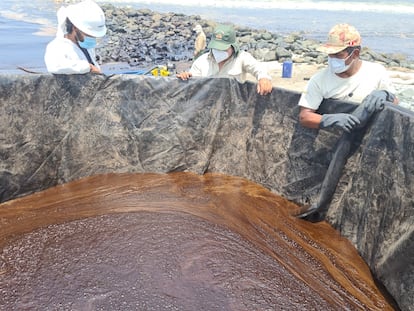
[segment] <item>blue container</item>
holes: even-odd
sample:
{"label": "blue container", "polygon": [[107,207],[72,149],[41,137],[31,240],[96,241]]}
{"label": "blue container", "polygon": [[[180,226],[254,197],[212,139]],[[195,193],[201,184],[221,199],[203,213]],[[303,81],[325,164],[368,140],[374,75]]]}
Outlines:
{"label": "blue container", "polygon": [[283,61],[282,78],[291,78],[292,76],[292,68],[293,66],[292,61],[285,61],[284,63]]}

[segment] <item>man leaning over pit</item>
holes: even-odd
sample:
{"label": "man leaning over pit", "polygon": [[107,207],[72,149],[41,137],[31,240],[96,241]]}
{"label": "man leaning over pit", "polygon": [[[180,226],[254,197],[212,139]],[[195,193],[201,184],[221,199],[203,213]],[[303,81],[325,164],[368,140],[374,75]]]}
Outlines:
{"label": "man leaning over pit", "polygon": [[350,101],[366,105],[367,109],[372,111],[379,110],[386,101],[391,102],[398,103],[397,98],[393,94],[395,90],[389,78],[385,67],[380,64],[361,60],[359,56],[361,52],[361,37],[359,33],[353,26],[346,24],[337,24],[329,32],[327,42],[320,47],[320,50],[328,54],[328,67],[323,69],[312,76],[306,88],[306,90],[301,96],[299,102],[300,110],[299,119],[301,124],[306,127],[313,128],[318,128],[337,127],[349,132],[361,122],[356,117],[347,113],[325,114],[321,115],[316,112],[324,99],[334,99]]}

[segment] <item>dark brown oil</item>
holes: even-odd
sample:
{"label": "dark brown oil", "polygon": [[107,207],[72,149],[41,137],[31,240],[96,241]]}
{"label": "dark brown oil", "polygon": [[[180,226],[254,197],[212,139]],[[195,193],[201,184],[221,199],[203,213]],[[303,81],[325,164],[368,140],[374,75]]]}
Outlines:
{"label": "dark brown oil", "polygon": [[372,280],[369,270],[352,245],[325,222],[314,224],[292,217],[300,208],[256,184],[244,179],[217,174],[196,175],[189,173],[168,174],[114,174],[91,177],[54,188],[0,205],[0,310],[263,310],[393,310]]}

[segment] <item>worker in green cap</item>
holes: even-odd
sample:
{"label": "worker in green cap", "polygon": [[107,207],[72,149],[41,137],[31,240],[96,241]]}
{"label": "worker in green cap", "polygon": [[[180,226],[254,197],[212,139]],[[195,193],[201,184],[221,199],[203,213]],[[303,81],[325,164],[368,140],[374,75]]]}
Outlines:
{"label": "worker in green cap", "polygon": [[229,25],[218,25],[215,29],[212,37],[208,46],[209,52],[201,55],[194,62],[188,72],[177,73],[177,77],[183,80],[187,80],[191,77],[233,77],[242,83],[246,81],[246,74],[249,73],[258,79],[257,92],[262,95],[269,94],[272,90],[272,84],[271,79],[265,67],[249,53],[245,51],[241,51],[236,41],[236,36],[234,28]]}

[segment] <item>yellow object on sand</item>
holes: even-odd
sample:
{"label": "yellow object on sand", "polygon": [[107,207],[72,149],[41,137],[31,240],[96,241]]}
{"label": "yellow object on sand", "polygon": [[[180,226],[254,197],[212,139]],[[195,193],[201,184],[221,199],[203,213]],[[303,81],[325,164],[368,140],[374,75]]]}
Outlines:
{"label": "yellow object on sand", "polygon": [[169,76],[170,74],[167,68],[167,66],[159,66],[151,70],[151,74],[154,76]]}

